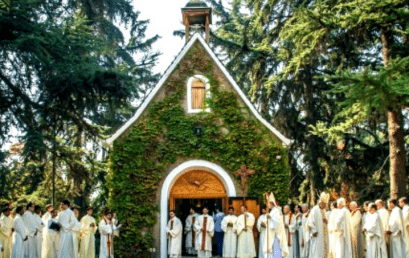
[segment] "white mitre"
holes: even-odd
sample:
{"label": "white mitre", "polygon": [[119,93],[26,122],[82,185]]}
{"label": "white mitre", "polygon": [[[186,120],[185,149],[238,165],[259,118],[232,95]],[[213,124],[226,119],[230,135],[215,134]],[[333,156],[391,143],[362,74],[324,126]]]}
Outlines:
{"label": "white mitre", "polygon": [[319,201],[320,202],[327,204],[329,203],[330,198],[330,194],[328,193],[322,192],[320,196]]}

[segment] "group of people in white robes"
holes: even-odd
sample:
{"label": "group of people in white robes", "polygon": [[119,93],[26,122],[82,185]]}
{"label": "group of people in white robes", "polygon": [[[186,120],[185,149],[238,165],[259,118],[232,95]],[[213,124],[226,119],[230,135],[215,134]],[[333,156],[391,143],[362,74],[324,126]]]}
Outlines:
{"label": "group of people in white robes", "polygon": [[118,229],[121,227],[115,218],[112,218],[112,212],[108,210],[105,211],[102,219],[98,226],[93,216],[93,208],[87,208],[87,214],[78,222],[79,210],[75,208],[71,210],[69,201],[65,200],[60,204],[60,211],[55,210],[52,204],[46,207],[46,213],[42,215],[41,208],[30,203],[26,205],[26,211],[23,206],[16,207],[13,217],[12,213],[12,205],[8,204],[4,206],[0,219],[0,258],[95,258],[95,234],[98,228],[101,235],[100,258],[114,258],[113,245],[114,236],[118,236]]}

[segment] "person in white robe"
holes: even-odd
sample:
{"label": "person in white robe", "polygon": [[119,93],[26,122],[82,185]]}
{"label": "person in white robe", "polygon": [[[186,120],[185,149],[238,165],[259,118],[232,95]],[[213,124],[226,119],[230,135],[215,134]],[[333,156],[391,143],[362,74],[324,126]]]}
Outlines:
{"label": "person in white robe", "polygon": [[309,216],[307,220],[306,231],[310,240],[309,253],[308,258],[322,258],[327,257],[327,252],[328,238],[326,226],[328,222],[326,218],[326,207],[329,201],[330,195],[325,193],[321,193],[318,205],[314,206],[311,210]]}
{"label": "person in white robe", "polygon": [[[273,235],[270,234],[268,240],[273,242],[266,244],[263,251],[265,256],[270,257],[268,254],[273,253],[275,254],[277,250],[273,250],[273,246],[278,246],[280,250],[281,257],[287,257],[289,254],[289,250],[285,232],[284,220],[283,215],[277,201],[276,201],[273,193],[268,194],[268,202],[270,210],[270,224],[273,229]],[[266,249],[268,246],[268,250]]]}
{"label": "person in white robe", "polygon": [[253,232],[253,228],[255,224],[255,219],[254,215],[247,210],[247,206],[242,205],[241,209],[242,213],[238,218],[236,224],[238,239],[237,258],[252,258],[257,256],[256,251]]}
{"label": "person in white robe", "polygon": [[285,205],[284,208],[284,223],[286,237],[289,251],[289,258],[296,258],[297,256],[297,242],[296,229],[297,225],[296,223],[296,219],[294,215],[291,211],[289,205]]}
{"label": "person in white robe", "polygon": [[335,230],[336,228],[335,221],[337,214],[338,209],[337,208],[337,202],[332,202],[330,206],[331,211],[329,215],[328,222],[328,233],[329,237],[328,248],[328,257],[330,258],[334,258],[335,256],[335,247],[334,249],[335,243]]}
{"label": "person in white robe", "polygon": [[384,239],[384,234],[382,230],[382,225],[379,214],[376,211],[376,205],[373,203],[367,205],[368,212],[366,213],[365,222],[363,226],[363,231],[365,235],[366,241],[365,240],[366,246],[366,258],[388,258],[387,254],[386,245]]}
{"label": "person in white robe", "polygon": [[390,236],[386,234],[386,231],[388,227],[390,213],[385,207],[384,201],[380,199],[379,199],[375,201],[375,203],[377,207],[377,213],[379,214],[381,221],[382,225],[382,229],[384,233],[384,236],[387,249],[387,250],[389,254],[390,246]]}
{"label": "person in white robe", "polygon": [[53,205],[52,204],[48,204],[45,209],[46,212],[45,212],[41,218],[41,221],[42,219],[44,225],[46,226],[47,225],[46,222],[47,221],[52,217],[51,214],[52,211],[55,210]]}
{"label": "person in white robe", "polygon": [[26,228],[23,219],[22,221],[22,216],[24,213],[24,209],[22,206],[18,206],[15,211],[16,215],[13,222],[13,228],[14,228],[12,244],[11,258],[24,258],[25,256],[25,245],[27,244],[28,236],[26,232]]}
{"label": "person in white robe", "polygon": [[194,224],[198,216],[198,215],[195,211],[194,207],[190,207],[190,213],[186,219],[185,222],[185,227],[184,232],[186,236],[185,243],[186,252],[190,255],[197,255],[197,252],[195,248],[196,233],[194,230]]}
{"label": "person in white robe", "polygon": [[399,206],[401,207],[402,211],[403,218],[403,222],[405,234],[406,252],[406,257],[409,258],[409,208],[408,201],[406,197],[403,197],[399,199]]}
{"label": "person in white robe", "polygon": [[364,256],[364,244],[362,230],[362,223],[361,225],[362,218],[362,214],[357,203],[358,202],[354,201],[350,202],[349,206],[351,213],[351,241],[353,254],[355,258],[363,258]]}
{"label": "person in white robe", "polygon": [[169,221],[166,230],[167,230],[168,248],[168,254],[170,258],[180,258],[182,253],[182,238],[183,226],[180,220],[175,216],[175,212],[173,210],[169,212],[170,221],[169,219]]}
{"label": "person in white robe", "polygon": [[95,258],[95,234],[97,229],[95,220],[92,216],[93,212],[93,208],[89,207],[88,209],[87,207],[87,215],[81,218],[80,225],[81,223],[81,233],[82,235],[80,245],[80,252],[79,257],[82,258]]}
{"label": "person in white robe", "polygon": [[74,220],[74,224],[72,229],[73,233],[74,252],[74,257],[77,258],[78,258],[79,254],[79,248],[81,233],[81,224],[78,219],[80,212],[78,208],[74,208],[73,210],[75,219]]}
{"label": "person in white robe", "polygon": [[35,236],[36,238],[38,231],[34,216],[33,214],[34,210],[34,204],[30,202],[26,206],[26,210],[22,217],[27,233],[28,237],[27,243],[25,246],[25,257],[28,258],[38,258],[36,250]]}
{"label": "person in white robe", "polygon": [[99,226],[98,228],[101,236],[100,241],[100,249],[99,258],[114,258],[114,250],[113,239],[115,232],[119,229],[120,225],[116,226],[115,226],[113,221],[112,218],[112,212],[109,210],[105,210],[103,219],[100,221]]}
{"label": "person in white robe", "polygon": [[389,199],[388,202],[389,209],[391,210],[391,214],[390,214],[388,227],[386,232],[390,237],[390,258],[406,258],[406,246],[405,239],[406,237],[404,227],[403,217],[401,209],[397,206],[398,204],[396,199]]}
{"label": "person in white robe", "polygon": [[310,212],[308,204],[304,203],[302,206],[302,213],[303,211],[302,217],[300,229],[298,230],[302,232],[300,236],[300,257],[302,258],[306,258],[308,257],[309,249],[309,240],[308,242],[309,237],[306,236],[306,230],[307,222],[309,215]]}
{"label": "person in white robe", "polygon": [[[369,212],[369,203],[370,203],[369,201],[365,201],[363,205],[363,209],[362,222],[362,231],[366,221],[366,217],[368,216]],[[363,244],[364,248],[363,253],[364,253],[364,257],[366,257],[366,237],[364,233],[363,240]]]}
{"label": "person in white robe", "polygon": [[297,246],[297,254],[296,256],[297,258],[301,256],[301,244],[303,231],[302,226],[302,209],[300,205],[295,205],[294,209],[294,213],[296,220],[296,228]]}
{"label": "person in white robe", "polygon": [[221,225],[224,233],[223,250],[223,256],[221,257],[228,258],[234,258],[236,257],[237,245],[237,237],[236,226],[237,218],[234,214],[234,209],[233,207],[229,207],[229,214],[223,218]]}
{"label": "person in white robe", "polygon": [[344,258],[349,257],[354,258],[352,250],[351,237],[351,227],[350,229],[351,221],[350,211],[346,208],[346,202],[344,198],[339,198],[337,201],[338,208],[335,219],[334,242],[334,248],[335,258]]}
{"label": "person in white robe", "polygon": [[40,258],[41,257],[42,245],[43,235],[43,231],[44,225],[41,218],[41,207],[37,205],[34,210],[35,211],[33,214],[33,219],[35,224],[36,230],[37,228],[37,233],[34,238],[35,248],[36,253],[36,257]]}
{"label": "person in white robe", "polygon": [[10,215],[11,211],[8,207],[4,207],[2,211],[2,214],[0,218],[0,242],[1,240],[3,246],[3,250],[1,253],[3,258],[10,258],[12,246],[12,236],[13,220]]}
{"label": "person in white robe", "polygon": [[53,209],[48,209],[49,216],[47,216],[47,219],[43,222],[45,226],[43,231],[42,254],[41,258],[58,258],[59,240],[59,234],[58,230],[59,226],[55,228],[52,226],[59,225],[58,218],[57,220],[58,211]]}
{"label": "person in white robe", "polygon": [[73,236],[73,226],[74,228],[76,218],[75,218],[74,213],[70,208],[70,203],[68,200],[64,200],[60,206],[61,210],[62,210],[58,216],[58,221],[61,227],[59,235],[59,243],[58,258],[76,258]]}
{"label": "person in white robe", "polygon": [[260,258],[264,256],[263,250],[265,245],[267,241],[266,242],[267,236],[266,238],[267,230],[267,219],[266,208],[262,208],[262,213],[259,217],[257,221],[257,229],[259,233],[259,244],[258,257]]}
{"label": "person in white robe", "polygon": [[212,217],[208,215],[209,210],[205,206],[202,211],[203,211],[203,215],[198,216],[197,220],[196,220],[194,225],[194,229],[196,233],[196,242],[195,244],[197,253],[199,258],[207,258],[212,256],[212,238],[214,234],[214,222]]}

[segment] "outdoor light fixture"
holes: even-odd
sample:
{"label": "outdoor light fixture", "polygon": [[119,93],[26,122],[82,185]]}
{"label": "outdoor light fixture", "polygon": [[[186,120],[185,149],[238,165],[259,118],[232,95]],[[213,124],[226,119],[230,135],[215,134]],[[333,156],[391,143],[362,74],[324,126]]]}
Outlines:
{"label": "outdoor light fixture", "polygon": [[193,128],[195,129],[193,130],[195,135],[198,137],[200,137],[202,134],[202,127],[201,125],[197,125]]}

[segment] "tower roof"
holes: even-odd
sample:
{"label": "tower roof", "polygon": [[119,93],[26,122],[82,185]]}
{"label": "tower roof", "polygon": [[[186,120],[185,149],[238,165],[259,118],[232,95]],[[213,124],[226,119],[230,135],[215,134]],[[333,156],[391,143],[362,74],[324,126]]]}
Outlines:
{"label": "tower roof", "polygon": [[203,8],[207,8],[206,2],[205,4],[203,1],[199,0],[192,0],[190,1],[186,4],[185,8],[189,8],[196,7]]}

